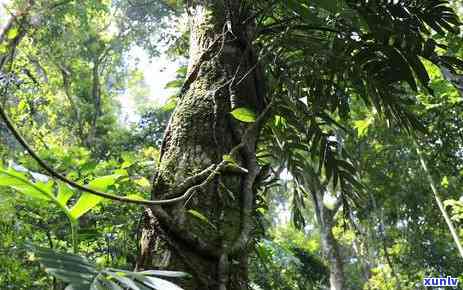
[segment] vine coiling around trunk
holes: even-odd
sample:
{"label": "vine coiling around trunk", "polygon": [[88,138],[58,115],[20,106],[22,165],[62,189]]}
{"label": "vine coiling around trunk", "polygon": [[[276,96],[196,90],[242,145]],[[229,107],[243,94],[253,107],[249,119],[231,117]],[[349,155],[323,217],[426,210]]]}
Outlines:
{"label": "vine coiling around trunk", "polygon": [[[166,198],[185,179],[217,163],[216,168],[231,162],[223,160],[232,158],[240,170],[217,170],[192,188],[193,192],[187,201],[172,205],[147,208],[144,228],[142,232],[141,255],[138,262],[138,268],[157,267],[187,271],[194,277],[181,285],[186,289],[247,289],[247,256],[252,244],[254,194],[253,190],[255,179],[259,172],[255,150],[260,123],[270,109],[264,109],[263,91],[255,54],[251,44],[253,27],[247,19],[250,15],[238,0],[200,0],[188,2],[188,15],[190,23],[190,57],[189,72],[176,108],[169,122],[162,145],[159,169],[155,178],[153,189],[157,194],[152,199]],[[255,123],[248,126],[233,119],[230,112],[237,107],[247,107],[260,114]]]}

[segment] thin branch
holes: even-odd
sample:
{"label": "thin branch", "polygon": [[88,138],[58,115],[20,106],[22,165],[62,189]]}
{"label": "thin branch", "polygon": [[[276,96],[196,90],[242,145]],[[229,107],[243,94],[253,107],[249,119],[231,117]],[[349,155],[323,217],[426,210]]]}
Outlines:
{"label": "thin branch", "polygon": [[86,187],[75,182],[67,178],[63,175],[57,172],[42,160],[32,148],[28,144],[20,134],[6,114],[2,106],[0,104],[0,116],[3,120],[15,138],[31,156],[50,176],[68,184],[74,188],[105,198],[121,202],[143,205],[163,205],[176,203],[187,199],[191,195],[193,191],[185,187],[189,185],[198,179],[205,176],[216,175],[218,170],[226,170],[231,168],[225,161],[218,165],[212,165],[202,171],[196,175],[190,177],[177,188],[175,192],[181,191],[185,190],[183,194],[177,197],[163,200],[148,200],[142,199],[138,200],[103,192]]}
{"label": "thin branch", "polygon": [[251,136],[258,128],[268,115],[273,104],[273,99],[257,118],[253,124],[243,134],[241,143],[234,147],[229,155],[234,156],[239,150],[243,150],[248,164],[247,163],[249,173],[246,176],[246,178],[243,183],[242,202],[242,217],[241,224],[242,222],[241,230],[237,238],[233,243],[231,247],[227,250],[227,254],[239,252],[245,248],[247,243],[249,240],[249,235],[252,229],[252,225],[251,221],[252,217],[253,199],[253,187],[255,179],[259,172],[256,157],[247,146],[247,141],[252,140]]}
{"label": "thin branch", "polygon": [[460,239],[453,223],[446,210],[439,192],[438,192],[433,178],[427,166],[426,162],[420,149],[415,139],[414,138],[413,142],[421,164],[423,170],[427,176],[428,180],[430,186],[437,204],[447,225],[460,255],[463,259],[463,247],[461,243]]}

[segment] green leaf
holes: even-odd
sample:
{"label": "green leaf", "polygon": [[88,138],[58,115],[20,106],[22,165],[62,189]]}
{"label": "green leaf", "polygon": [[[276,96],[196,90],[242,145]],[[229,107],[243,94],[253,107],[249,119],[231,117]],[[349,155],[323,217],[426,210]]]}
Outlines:
{"label": "green leaf", "polygon": [[65,289],[70,290],[106,289],[117,290],[127,289],[136,290],[154,289],[173,290],[181,290],[181,288],[170,282],[162,279],[149,276],[160,276],[178,278],[189,277],[188,273],[172,271],[163,271],[153,270],[141,272],[133,272],[117,269],[108,268],[98,271],[95,265],[88,262],[85,258],[75,254],[61,253],[45,248],[35,248],[34,251],[38,258],[40,263],[45,267],[46,271],[55,277],[67,283],[71,283]]}
{"label": "green leaf", "polygon": [[126,277],[119,275],[117,274],[119,273],[112,273],[108,272],[107,275],[108,273],[111,277],[112,278],[121,284],[129,289],[137,290],[141,290],[135,283],[134,281]]}
{"label": "green leaf", "polygon": [[199,212],[195,210],[188,210],[187,212],[198,219],[204,222],[210,226],[215,229],[217,229],[216,226],[211,223],[204,215]]}
{"label": "green leaf", "polygon": [[121,166],[121,168],[127,168],[131,166],[135,163],[136,163],[136,159],[134,155],[128,152],[123,152],[121,155],[121,156],[124,161]]}
{"label": "green leaf", "polygon": [[97,178],[91,181],[88,185],[89,188],[100,191],[104,191],[108,190],[108,188],[116,183],[117,179],[118,179],[123,175],[117,174],[112,174],[114,175],[110,175]]}
{"label": "green leaf", "polygon": [[1,174],[1,171],[0,173],[0,186],[6,186],[23,185],[24,183],[24,182],[16,178],[5,174]]}
{"label": "green leaf", "polygon": [[10,29],[7,33],[7,38],[9,39],[13,39],[18,35],[19,31],[17,27],[14,27]]}
{"label": "green leaf", "polygon": [[79,199],[75,205],[74,205],[70,211],[70,216],[75,219],[77,219],[89,211],[93,208],[105,198],[92,194],[88,193],[84,193]]}
{"label": "green leaf", "polygon": [[175,88],[181,88],[183,84],[183,80],[173,80],[175,81],[171,81],[166,84],[164,88],[166,89]]}
{"label": "green leaf", "polygon": [[50,200],[53,196],[53,183],[51,182],[46,183],[40,182],[35,183],[29,180],[29,178],[23,173],[17,171],[11,168],[7,170],[0,167],[0,186],[8,186],[12,188],[22,194],[26,195],[30,197],[39,199]]}
{"label": "green leaf", "polygon": [[[88,193],[84,193],[72,208],[70,212],[71,217],[77,219],[100,203],[104,198],[93,194]],[[114,185],[117,179],[122,176],[118,174],[113,174],[115,175],[111,175],[100,177],[90,182],[88,185],[89,188],[100,191],[106,191],[110,186]]]}
{"label": "green leaf", "polygon": [[397,70],[397,73],[401,75],[401,80],[406,81],[415,92],[417,91],[417,87],[415,79],[411,68],[407,60],[397,48],[388,46],[383,46],[383,52],[387,55],[389,60],[390,60],[392,65],[394,65]]}
{"label": "green leaf", "polygon": [[12,186],[10,187],[20,193],[28,196],[34,198],[39,199],[50,200],[50,196],[43,192],[39,190],[33,186],[26,184],[21,185]]}
{"label": "green leaf", "polygon": [[177,105],[177,99],[174,97],[170,97],[165,103],[162,107],[162,110],[168,112],[173,111]]}
{"label": "green leaf", "polygon": [[34,251],[38,258],[40,263],[44,266],[47,272],[59,279],[73,285],[73,289],[88,289],[92,282],[94,280],[98,273],[94,265],[90,264],[86,259],[80,256],[72,254],[54,252],[53,250],[42,248],[36,248]]}
{"label": "green leaf", "polygon": [[241,108],[234,109],[231,113],[234,118],[240,121],[248,123],[251,123],[256,121],[256,113],[252,110],[248,108],[244,107],[239,107]]}
{"label": "green leaf", "polygon": [[151,187],[151,183],[147,178],[143,177],[142,177],[140,178],[139,178],[133,181],[136,183],[136,184],[146,189],[149,189]]}
{"label": "green leaf", "polygon": [[354,121],[354,126],[357,130],[357,133],[358,137],[362,137],[365,136],[368,131],[368,127],[372,124],[373,119],[371,118],[365,118],[367,119]]}
{"label": "green leaf", "polygon": [[415,55],[409,54],[408,56],[407,54],[407,59],[413,70],[423,86],[428,87],[429,81],[430,83],[430,78],[426,69],[419,57]]}
{"label": "green leaf", "polygon": [[145,277],[142,282],[150,287],[154,289],[161,290],[181,290],[183,289],[174,284],[170,282],[159,278],[151,277]]}
{"label": "green leaf", "polygon": [[148,270],[146,271],[137,272],[144,275],[156,276],[160,276],[178,278],[190,277],[192,276],[185,272],[175,271],[155,270]]}
{"label": "green leaf", "polygon": [[66,205],[69,200],[74,194],[73,190],[66,184],[62,183],[59,183],[58,186],[58,193],[56,198],[57,202],[64,206],[66,206]]}
{"label": "green leaf", "polygon": [[110,280],[102,280],[101,283],[105,285],[106,288],[104,289],[117,290],[124,290],[123,288],[114,282]]}

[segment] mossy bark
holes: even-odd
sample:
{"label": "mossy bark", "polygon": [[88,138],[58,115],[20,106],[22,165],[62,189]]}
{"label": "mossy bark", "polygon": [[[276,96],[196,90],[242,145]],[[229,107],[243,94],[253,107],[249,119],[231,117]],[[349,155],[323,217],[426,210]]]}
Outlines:
{"label": "mossy bark", "polygon": [[341,203],[338,201],[333,210],[328,209],[323,202],[323,193],[321,190],[313,193],[316,209],[317,220],[320,226],[320,231],[323,254],[328,263],[330,271],[330,276],[329,278],[331,290],[341,290],[345,288],[344,266],[339,244],[333,233],[333,228],[335,224],[334,217]]}
{"label": "mossy bark", "polygon": [[[254,52],[251,43],[252,24],[242,21],[249,16],[238,0],[198,0],[188,2],[188,13],[191,27],[189,72],[176,108],[169,122],[162,145],[159,169],[155,178],[152,199],[171,197],[172,190],[188,177],[200,172],[211,165],[220,163],[242,139],[243,134],[249,125],[235,121],[229,112],[235,108],[245,106],[259,113],[263,108],[263,95]],[[147,209],[141,245],[142,254],[138,263],[139,268],[162,268],[189,272],[194,278],[179,283],[185,289],[247,289],[247,254],[253,243],[243,231],[253,221],[245,219],[249,210],[249,190],[252,186],[257,172],[255,149],[258,129],[247,135],[246,143],[235,158],[239,165],[248,169],[248,174],[227,172],[215,175],[212,181],[194,192],[188,200],[173,205]],[[207,222],[188,211],[193,210],[205,217]],[[239,238],[244,241],[244,247],[235,247]]]}

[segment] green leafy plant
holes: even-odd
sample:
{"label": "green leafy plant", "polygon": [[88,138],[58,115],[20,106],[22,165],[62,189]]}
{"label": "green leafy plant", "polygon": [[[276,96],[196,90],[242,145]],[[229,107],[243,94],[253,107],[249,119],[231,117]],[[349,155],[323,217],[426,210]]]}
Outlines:
{"label": "green leafy plant", "polygon": [[[34,199],[46,200],[57,205],[66,216],[70,222],[72,241],[74,252],[77,252],[77,233],[78,219],[96,206],[102,201],[102,197],[86,193],[82,194],[72,206],[67,205],[71,198],[75,195],[75,191],[65,184],[57,181],[53,181],[46,176],[38,173],[32,172],[20,166],[6,168],[0,165],[0,186],[9,187],[17,192]],[[123,175],[110,175],[99,177],[88,183],[88,187],[97,190],[106,190],[116,182]]]}
{"label": "green leafy plant", "polygon": [[68,283],[66,290],[85,290],[89,289],[94,290],[119,290],[123,289],[138,290],[154,289],[163,290],[179,290],[183,289],[173,283],[158,277],[177,278],[185,278],[189,277],[188,273],[173,271],[149,270],[150,271],[133,272],[120,269],[108,268],[99,269],[83,257],[74,254],[64,253],[59,253],[47,248],[34,248],[33,250],[39,261],[45,268],[47,272],[58,279]]}
{"label": "green leafy plant", "polygon": [[230,113],[234,118],[242,122],[248,123],[252,123],[256,121],[256,113],[252,110],[248,108],[244,107],[240,107],[235,109],[231,112]]}

